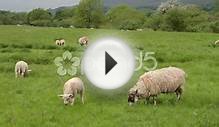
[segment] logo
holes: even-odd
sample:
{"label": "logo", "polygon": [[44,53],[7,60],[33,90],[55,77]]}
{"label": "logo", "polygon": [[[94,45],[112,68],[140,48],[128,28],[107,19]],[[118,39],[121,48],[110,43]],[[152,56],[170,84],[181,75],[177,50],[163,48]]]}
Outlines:
{"label": "logo", "polygon": [[54,61],[55,65],[58,67],[57,72],[57,74],[61,75],[59,76],[64,76],[68,74],[69,75],[73,76],[77,74],[77,69],[80,65],[80,59],[77,57],[73,57],[71,53],[68,51],[67,51],[63,53],[62,57],[56,57]]}

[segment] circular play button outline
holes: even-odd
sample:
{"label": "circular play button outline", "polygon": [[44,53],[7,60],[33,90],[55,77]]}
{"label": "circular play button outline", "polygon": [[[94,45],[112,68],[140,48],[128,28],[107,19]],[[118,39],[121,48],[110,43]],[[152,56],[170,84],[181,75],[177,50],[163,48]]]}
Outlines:
{"label": "circular play button outline", "polygon": [[116,89],[124,85],[129,81],[132,76],[135,69],[135,58],[131,49],[127,44],[122,41],[118,39],[112,38],[103,38],[91,44],[86,50],[82,60],[82,69],[89,81],[94,85],[99,88],[104,89]]}

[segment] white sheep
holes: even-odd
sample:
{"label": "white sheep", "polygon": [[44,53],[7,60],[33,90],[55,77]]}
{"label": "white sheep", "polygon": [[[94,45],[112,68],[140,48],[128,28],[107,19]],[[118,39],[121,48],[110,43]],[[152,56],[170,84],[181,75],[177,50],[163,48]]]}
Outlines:
{"label": "white sheep", "polygon": [[179,100],[180,100],[183,89],[185,83],[185,79],[186,75],[184,71],[178,68],[174,67],[167,67],[169,68],[165,68],[153,71],[148,72],[142,75],[139,79],[135,86],[129,90],[129,92],[128,101],[130,105],[138,101],[138,99],[146,99],[146,101],[149,101],[150,97],[153,97],[154,105],[156,105],[156,97],[161,93],[176,93],[178,101]]}
{"label": "white sheep", "polygon": [[137,29],[136,31],[142,32],[144,30],[142,29]]}
{"label": "white sheep", "polygon": [[15,66],[15,77],[18,78],[16,77],[20,76],[24,77],[28,75],[28,71],[29,72],[32,70],[28,70],[28,64],[26,62],[22,61],[18,61]]}
{"label": "white sheep", "polygon": [[80,94],[82,103],[84,104],[84,92],[85,90],[83,81],[80,78],[76,77],[74,78],[73,78],[69,80],[64,84],[63,93],[62,95],[58,95],[58,96],[63,98],[64,102],[65,105],[69,104],[74,105],[74,102],[77,94]]}
{"label": "white sheep", "polygon": [[81,46],[87,46],[89,41],[88,37],[85,36],[80,38],[79,39],[78,41]]}
{"label": "white sheep", "polygon": [[55,42],[56,45],[60,45],[60,40],[58,39],[56,39]]}

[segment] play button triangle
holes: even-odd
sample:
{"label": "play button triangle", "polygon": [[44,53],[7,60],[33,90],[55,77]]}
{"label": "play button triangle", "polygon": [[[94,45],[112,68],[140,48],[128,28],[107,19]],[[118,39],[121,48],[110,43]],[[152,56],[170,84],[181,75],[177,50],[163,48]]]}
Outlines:
{"label": "play button triangle", "polygon": [[105,51],[105,75],[107,75],[112,69],[116,64],[117,66],[117,62]]}

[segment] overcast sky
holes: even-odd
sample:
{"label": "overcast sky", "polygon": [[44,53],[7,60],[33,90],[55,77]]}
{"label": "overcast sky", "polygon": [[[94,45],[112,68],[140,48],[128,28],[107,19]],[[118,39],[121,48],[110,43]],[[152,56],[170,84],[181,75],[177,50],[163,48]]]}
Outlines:
{"label": "overcast sky", "polygon": [[0,10],[4,10],[17,11],[29,11],[35,8],[47,8],[45,9],[52,8],[56,8],[62,6],[71,6],[79,3],[79,0],[0,0]]}

